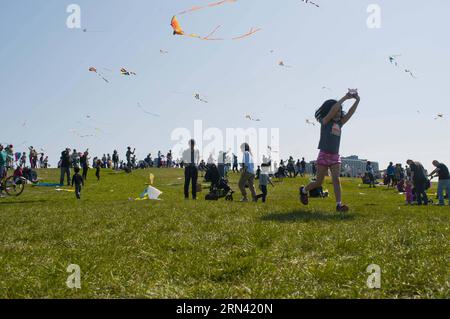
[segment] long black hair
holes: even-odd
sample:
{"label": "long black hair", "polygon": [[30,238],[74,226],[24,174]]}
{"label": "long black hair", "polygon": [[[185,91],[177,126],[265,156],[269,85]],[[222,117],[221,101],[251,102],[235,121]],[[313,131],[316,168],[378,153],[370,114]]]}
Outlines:
{"label": "long black hair", "polygon": [[[322,123],[322,121],[329,113],[333,107],[339,101],[332,99],[325,101],[322,106],[318,109],[316,110],[315,115],[316,120],[320,123]],[[345,113],[342,109],[341,111],[341,116],[342,118],[345,114]]]}

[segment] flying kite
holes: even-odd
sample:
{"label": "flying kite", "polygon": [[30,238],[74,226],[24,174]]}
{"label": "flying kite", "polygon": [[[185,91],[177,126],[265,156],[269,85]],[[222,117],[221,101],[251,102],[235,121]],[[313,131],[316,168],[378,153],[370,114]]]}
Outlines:
{"label": "flying kite", "polygon": [[120,68],[122,69],[120,70],[121,74],[125,76],[129,76],[134,75],[134,76],[138,75],[134,72],[129,71],[124,68]]}
{"label": "flying kite", "polygon": [[159,50],[161,54],[168,54],[169,52],[165,50],[161,49]]}
{"label": "flying kite", "polygon": [[86,33],[102,33],[105,31],[96,31],[85,28],[81,30],[83,31],[81,32]]}
{"label": "flying kite", "polygon": [[[397,60],[398,57],[401,57],[401,55],[391,55],[393,56],[389,56],[389,62],[396,67],[400,67],[400,65],[398,61]],[[412,78],[416,79],[417,78],[413,72],[410,69],[406,68],[405,67],[404,72],[409,74]]]}
{"label": "flying kite", "polygon": [[407,73],[409,73],[412,78],[416,79],[417,78],[414,73],[410,70],[408,69],[403,70]]}
{"label": "flying kite", "polygon": [[293,66],[287,65],[283,62],[285,61],[279,61],[278,64],[280,67],[290,68]]}
{"label": "flying kite", "polygon": [[[201,36],[194,33],[186,34],[181,25],[179,21],[177,16],[178,16],[208,8],[216,7],[228,3],[234,3],[238,0],[222,0],[217,2],[216,2],[203,6],[195,6],[189,9],[183,11],[173,16],[171,22],[171,26],[173,30],[173,35],[184,36],[195,38],[202,40],[216,41],[221,40],[226,40],[222,38],[214,38],[212,37],[217,31],[222,26],[218,26],[211,32],[205,36]],[[239,40],[250,36],[261,30],[259,29],[251,28],[250,31],[242,35],[230,39],[232,40]]]}
{"label": "flying kite", "polygon": [[201,94],[196,93],[194,96],[195,99],[199,101],[204,103],[208,103],[208,101],[204,99],[199,95]]}
{"label": "flying kite", "polygon": [[80,138],[94,137],[96,135],[90,134],[82,134],[76,130],[75,129],[71,129],[68,131]]}
{"label": "flying kite", "polygon": [[402,56],[400,55],[391,55],[393,56],[389,56],[389,60],[391,64],[396,65],[394,66],[398,67],[398,63],[396,58]]}
{"label": "flying kite", "polygon": [[141,103],[138,102],[137,104],[138,108],[139,108],[145,113],[155,117],[160,117],[160,115],[155,113],[153,113],[145,109],[141,104]]}
{"label": "flying kite", "polygon": [[323,85],[322,90],[325,90],[332,91],[332,89],[328,87],[324,86]]}
{"label": "flying kite", "polygon": [[306,124],[314,126],[316,126],[316,123],[315,122],[308,119],[306,119]]}
{"label": "flying kite", "polygon": [[442,119],[444,118],[444,114],[440,113],[436,115],[438,116],[435,117],[435,120]]}
{"label": "flying kite", "polygon": [[89,70],[90,72],[94,72],[95,73],[107,83],[109,83],[109,80],[104,77],[101,73],[99,73],[95,67],[90,67]]}
{"label": "flying kite", "polygon": [[247,119],[251,121],[257,122],[261,122],[261,121],[260,119],[254,118],[250,115],[247,114],[245,117]]}
{"label": "flying kite", "polygon": [[317,8],[321,7],[319,5],[312,1],[308,0],[302,0],[302,2],[304,2],[306,4],[310,4],[316,6]]}

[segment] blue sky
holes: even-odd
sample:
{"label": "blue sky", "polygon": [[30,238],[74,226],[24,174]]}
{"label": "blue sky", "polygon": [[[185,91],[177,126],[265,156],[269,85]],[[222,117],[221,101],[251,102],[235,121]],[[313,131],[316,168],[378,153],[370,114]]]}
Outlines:
{"label": "blue sky", "polygon": [[[341,97],[349,87],[359,89],[362,101],[357,114],[344,130],[341,151],[342,155],[357,154],[368,159],[380,161],[383,167],[389,161],[404,162],[409,158],[420,160],[428,167],[433,159],[450,162],[448,119],[434,120],[436,114],[443,113],[450,118],[448,99],[450,66],[450,43],[448,39],[450,2],[442,0],[418,1],[317,0],[321,8],[303,4],[300,0],[240,0],[235,3],[180,16],[183,27],[189,32],[206,34],[217,25],[222,25],[219,35],[226,37],[245,33],[252,27],[261,27],[261,31],[252,37],[239,41],[203,41],[172,36],[169,24],[173,14],[193,6],[212,2],[201,0],[129,0],[64,1],[60,0],[19,0],[2,2],[0,13],[0,59],[2,66],[0,77],[0,101],[3,123],[1,141],[15,144],[17,151],[30,145],[47,150],[52,164],[58,159],[60,151],[67,146],[81,150],[89,146],[95,156],[117,149],[123,154],[127,145],[135,146],[141,157],[149,152],[166,151],[176,142],[170,140],[171,132],[178,127],[193,129],[194,120],[202,120],[205,127],[229,128],[254,126],[280,129],[280,151],[282,156],[305,157],[310,160],[316,158],[319,129],[305,124],[305,118],[313,118],[314,111],[325,99]],[[82,28],[98,32],[85,32],[66,28],[67,6],[72,3],[80,4]],[[382,10],[382,29],[369,29],[366,24],[368,4],[379,4]],[[399,61],[418,75],[417,80],[388,63],[388,55],[403,54]],[[91,66],[97,67],[112,82],[107,84],[87,70]],[[68,131],[75,128],[82,134],[91,134],[94,127],[102,129],[95,137],[81,138]],[[121,77],[117,72],[122,66],[139,73],[136,77]],[[209,104],[196,102],[192,96],[197,91],[208,98]],[[142,112],[137,107],[138,102],[161,117],[153,117]],[[263,120],[258,123],[250,122],[243,117],[247,112]],[[281,59],[293,68],[286,69],[276,66]],[[160,54],[159,49],[170,51],[167,55]],[[331,87],[332,91],[322,90],[323,86]]]}

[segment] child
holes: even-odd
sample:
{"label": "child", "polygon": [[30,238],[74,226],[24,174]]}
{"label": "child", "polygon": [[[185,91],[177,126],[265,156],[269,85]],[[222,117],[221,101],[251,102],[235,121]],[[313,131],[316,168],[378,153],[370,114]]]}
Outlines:
{"label": "child", "polygon": [[404,193],[405,191],[405,180],[403,179],[401,179],[397,185],[397,189],[399,193]]}
{"label": "child", "polygon": [[274,187],[274,185],[271,180],[269,174],[269,168],[267,164],[262,164],[262,168],[260,173],[259,176],[259,186],[262,192],[262,194],[256,196],[256,201],[257,201],[261,198],[263,203],[265,203],[268,192],[267,191],[267,187],[269,183]]}
{"label": "child", "polygon": [[405,189],[406,203],[408,205],[412,205],[414,200],[413,191],[413,187],[412,182],[408,180],[406,183]]}
{"label": "child", "polygon": [[[308,192],[319,187],[323,184],[325,176],[331,171],[332,178],[335,192],[336,202],[336,208],[337,212],[348,212],[348,206],[342,204],[341,195],[340,175],[341,169],[341,159],[339,153],[341,137],[341,127],[346,124],[354,114],[359,104],[360,100],[357,90],[350,90],[340,101],[332,100],[328,100],[317,110],[315,115],[318,122],[321,123],[321,133],[319,147],[320,151],[317,162],[317,177],[316,181],[311,183],[305,187],[300,187],[300,200],[305,205],[309,205]],[[342,106],[345,101],[355,99],[356,101],[347,113],[345,113]]]}
{"label": "child", "polygon": [[102,162],[99,158],[96,163],[96,174],[95,174],[97,178],[98,182],[100,179],[100,171],[102,164]]}
{"label": "child", "polygon": [[72,178],[72,182],[71,185],[74,186],[75,184],[75,191],[76,197],[77,199],[81,199],[80,195],[81,191],[81,187],[84,186],[84,182],[82,176],[78,173],[80,172],[80,168],[79,167],[75,167],[74,170],[75,173]]}

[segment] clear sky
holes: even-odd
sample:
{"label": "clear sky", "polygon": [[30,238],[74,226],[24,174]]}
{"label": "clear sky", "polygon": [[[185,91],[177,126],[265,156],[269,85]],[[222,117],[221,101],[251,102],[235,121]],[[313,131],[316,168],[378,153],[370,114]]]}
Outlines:
{"label": "clear sky", "polygon": [[[252,27],[261,27],[261,31],[252,37],[239,41],[203,41],[173,36],[169,23],[172,15],[185,9],[215,1],[195,0],[71,0],[2,0],[0,7],[0,59],[3,68],[0,73],[1,143],[14,143],[17,152],[30,145],[45,149],[53,164],[58,160],[60,151],[67,146],[81,150],[90,147],[93,156],[118,150],[123,154],[127,145],[135,146],[140,157],[161,150],[165,153],[175,143],[169,138],[176,127],[193,128],[194,120],[202,120],[205,127],[229,128],[253,126],[280,129],[280,156],[305,157],[309,160],[316,158],[319,128],[304,124],[306,118],[312,119],[315,110],[325,99],[341,97],[350,88],[358,88],[362,99],[359,111],[343,131],[341,155],[356,154],[384,165],[389,161],[404,162],[409,158],[420,160],[429,168],[433,158],[450,163],[449,120],[450,62],[449,20],[450,4],[449,0],[379,0],[316,0],[320,9],[297,0],[243,0],[179,17],[186,31],[205,35],[217,25],[223,25],[217,36],[230,37],[245,33]],[[67,7],[72,2],[81,6],[81,25],[92,33],[66,27]],[[367,7],[373,2],[381,7],[381,29],[367,28]],[[417,80],[389,63],[388,56],[400,53],[399,63],[417,74]],[[110,80],[109,85],[87,69],[93,65]],[[123,66],[137,73],[137,77],[121,77],[118,71]],[[138,102],[161,117],[149,116],[137,107]],[[196,101],[192,95],[197,92],[207,97],[209,104]],[[245,120],[246,113],[262,119],[258,123]],[[76,130],[81,134],[97,134],[93,137],[81,138],[69,130]],[[277,65],[280,59],[293,68],[282,68]],[[437,113],[445,113],[446,119],[434,120]],[[159,49],[168,50],[169,54],[161,54]],[[332,91],[321,89],[328,86]]]}

